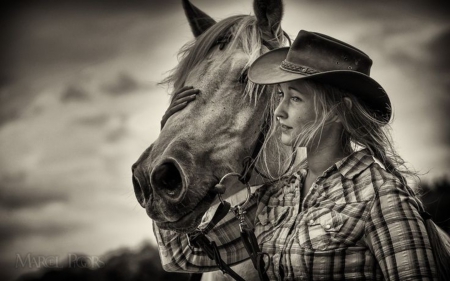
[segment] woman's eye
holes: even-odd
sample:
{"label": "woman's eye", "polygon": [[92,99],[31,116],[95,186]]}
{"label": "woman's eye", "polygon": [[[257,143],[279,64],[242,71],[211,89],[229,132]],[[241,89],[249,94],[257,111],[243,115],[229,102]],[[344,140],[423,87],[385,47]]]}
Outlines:
{"label": "woman's eye", "polygon": [[298,97],[292,97],[291,100],[295,102],[298,102],[303,101]]}

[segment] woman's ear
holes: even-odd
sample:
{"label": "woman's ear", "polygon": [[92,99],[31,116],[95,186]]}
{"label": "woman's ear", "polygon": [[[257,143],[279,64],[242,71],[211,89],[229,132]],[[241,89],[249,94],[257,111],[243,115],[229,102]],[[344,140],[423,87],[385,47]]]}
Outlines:
{"label": "woman's ear", "polygon": [[[350,98],[344,96],[343,101],[345,105],[344,111],[350,111],[352,108],[353,104]],[[342,121],[338,114],[336,113],[334,113],[333,117],[331,119],[332,122],[336,122],[341,123]],[[345,112],[344,113],[345,115]]]}
{"label": "woman's ear", "polygon": [[344,97],[343,99],[347,109],[350,110],[351,110],[353,105],[351,99],[348,97]]}

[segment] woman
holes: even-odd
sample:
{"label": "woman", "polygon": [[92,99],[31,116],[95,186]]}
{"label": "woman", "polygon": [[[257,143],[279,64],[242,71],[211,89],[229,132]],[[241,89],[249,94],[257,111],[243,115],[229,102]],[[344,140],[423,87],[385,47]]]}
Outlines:
{"label": "woman", "polygon": [[[380,85],[369,76],[372,61],[365,53],[345,43],[325,35],[301,30],[290,48],[282,48],[266,53],[256,60],[249,70],[249,80],[257,84],[279,84],[279,104],[275,111],[276,121],[281,128],[281,140],[284,145],[307,148],[307,158],[304,167],[272,185],[261,188],[253,197],[246,217],[253,222],[260,249],[270,257],[267,274],[271,280],[433,280],[444,278],[447,272],[441,271],[439,277],[431,243],[444,242],[438,234],[443,235],[428,218],[420,201],[408,186],[400,168],[403,162],[394,150],[385,128],[391,117],[391,110],[389,98]],[[159,229],[154,225],[164,268],[170,270],[209,271],[215,265],[198,249],[187,247],[184,237],[169,231]],[[237,263],[246,257],[236,224],[230,223],[234,218],[230,215],[208,234],[219,244],[221,256],[229,264]],[[195,89],[188,89],[179,95],[184,100],[176,106],[179,111],[187,101],[195,99]]]}

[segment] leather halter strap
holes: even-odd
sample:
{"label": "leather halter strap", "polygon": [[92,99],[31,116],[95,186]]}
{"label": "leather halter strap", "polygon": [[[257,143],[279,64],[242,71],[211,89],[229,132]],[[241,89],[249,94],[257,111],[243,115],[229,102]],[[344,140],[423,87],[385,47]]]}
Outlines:
{"label": "leather halter strap", "polygon": [[[222,201],[207,226],[201,230],[196,231],[187,235],[189,247],[198,247],[202,249],[210,259],[214,260],[223,274],[227,274],[237,281],[245,281],[242,277],[233,270],[222,259],[218,248],[215,242],[210,240],[206,235],[208,232],[216,226],[218,222],[224,218],[230,210],[233,210],[236,216],[239,220],[240,231],[240,235],[246,249],[253,264],[259,275],[260,280],[265,281],[269,281],[267,273],[268,265],[265,264],[264,257],[267,257],[270,264],[270,257],[268,254],[261,251],[254,233],[254,229],[248,226],[248,225],[245,221],[245,213],[244,208],[248,201],[251,194],[248,194],[247,199],[242,203],[232,208],[230,203],[225,201],[219,197]],[[197,280],[201,280],[201,274],[191,274],[191,281]],[[221,179],[223,179],[230,175],[238,175],[236,174],[227,174]],[[251,192],[249,188],[247,192]]]}
{"label": "leather halter strap", "polygon": [[[194,246],[202,248],[209,258],[215,261],[219,268],[224,274],[228,274],[237,281],[243,281],[243,279],[224,262],[221,257],[217,246],[214,241],[210,241],[206,235],[211,229],[215,227],[220,220],[224,218],[229,211],[232,210],[239,221],[240,235],[249,256],[253,264],[259,275],[260,280],[265,281],[269,280],[267,273],[268,265],[265,264],[264,257],[268,257],[268,261],[270,264],[270,257],[268,254],[261,251],[256,237],[254,233],[254,229],[247,224],[245,220],[245,207],[251,196],[251,189],[249,184],[247,182],[247,196],[245,201],[233,207],[218,194],[220,205],[216,210],[211,220],[204,229],[195,231],[187,236],[189,244],[189,246]],[[226,178],[234,176],[243,177],[237,173],[229,173],[224,175],[218,184],[219,186]],[[192,281],[199,276],[193,275],[191,278]]]}
{"label": "leather halter strap", "polygon": [[[267,275],[267,271],[270,263],[270,256],[266,253],[261,251],[254,232],[254,229],[249,226],[245,221],[245,212],[243,208],[247,201],[241,205],[237,205],[233,210],[236,216],[239,220],[240,232],[241,238],[254,266],[258,273],[259,277],[261,281],[270,281]],[[268,257],[268,265],[265,264],[264,257]]]}
{"label": "leather halter strap", "polygon": [[[215,242],[210,240],[206,235],[217,223],[225,217],[231,208],[230,203],[223,201],[225,202],[221,202],[214,215],[212,219],[204,229],[196,231],[187,235],[189,246],[192,247],[192,246],[201,248],[206,254],[210,259],[214,260],[221,271],[225,274],[229,274],[233,278],[238,281],[246,281],[241,277],[226,264],[223,260],[220,255],[219,250]],[[195,279],[199,279],[197,275],[192,275],[191,280]]]}
{"label": "leather halter strap", "polygon": [[256,158],[260,152],[264,143],[267,134],[270,126],[269,125],[270,120],[266,120],[270,118],[270,114],[264,121],[262,128],[260,132],[254,148],[251,156],[244,159],[243,166],[244,166],[243,171],[241,174],[242,176],[238,179],[244,184],[248,184],[248,183],[251,178],[253,169],[255,168],[256,162]]}

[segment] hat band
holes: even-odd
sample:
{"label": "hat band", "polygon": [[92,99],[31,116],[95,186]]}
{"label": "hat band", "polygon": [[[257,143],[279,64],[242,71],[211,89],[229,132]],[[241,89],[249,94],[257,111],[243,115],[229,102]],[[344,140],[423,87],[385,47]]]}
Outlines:
{"label": "hat band", "polygon": [[283,70],[295,73],[304,74],[312,74],[319,73],[319,71],[315,70],[315,69],[304,66],[297,64],[292,63],[285,60],[281,62],[280,68]]}

